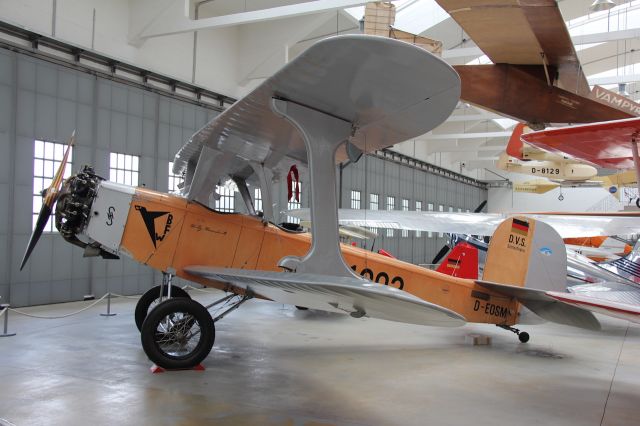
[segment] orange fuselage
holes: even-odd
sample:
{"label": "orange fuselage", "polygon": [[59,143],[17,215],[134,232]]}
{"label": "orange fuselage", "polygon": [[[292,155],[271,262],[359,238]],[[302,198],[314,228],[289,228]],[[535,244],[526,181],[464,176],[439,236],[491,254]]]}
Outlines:
{"label": "orange fuselage", "polygon": [[[260,218],[242,214],[220,213],[180,197],[137,188],[130,207],[120,247],[120,251],[139,262],[161,271],[175,270],[177,276],[206,286],[238,292],[243,290],[230,288],[227,284],[204,279],[186,273],[183,268],[195,265],[275,271],[281,271],[277,264],[286,255],[304,256],[310,247],[311,237],[309,233],[294,233],[263,222]],[[513,299],[490,291],[478,285],[472,280],[456,278],[352,246],[341,245],[342,254],[347,264],[357,273],[378,283],[397,287],[427,301],[452,310],[464,316],[470,322],[511,325],[516,323],[519,304]],[[156,219],[145,222],[142,211],[152,214]]]}

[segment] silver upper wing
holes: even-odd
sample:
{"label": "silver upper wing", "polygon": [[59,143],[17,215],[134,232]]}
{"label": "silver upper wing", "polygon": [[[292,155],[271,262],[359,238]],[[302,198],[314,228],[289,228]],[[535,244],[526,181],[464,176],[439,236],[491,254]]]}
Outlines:
{"label": "silver upper wing", "polygon": [[[470,213],[436,212],[366,210],[340,209],[338,213],[340,225],[424,231],[476,235],[491,235],[502,221],[517,213]],[[589,236],[600,236],[623,235],[640,233],[640,217],[631,215],[575,214],[518,213],[516,215],[530,217],[548,224],[556,230],[562,238],[573,238]],[[309,209],[289,210],[286,215],[298,217],[302,220],[310,220]]]}
{"label": "silver upper wing", "polygon": [[413,324],[439,326],[461,326],[466,322],[465,318],[450,310],[423,300],[397,288],[381,285],[362,278],[340,277],[302,273],[292,273],[221,268],[202,266],[191,266],[184,269],[190,274],[220,282],[225,282],[250,291],[277,302],[334,312],[348,313],[355,317],[363,316]]}
{"label": "silver upper wing", "polygon": [[[328,38],[316,43],[194,134],[175,156],[173,172],[177,174],[185,172],[185,184],[183,192],[188,198],[206,202],[215,185],[225,176],[235,176],[249,180],[253,173],[252,163],[261,165],[273,172],[276,178],[285,174],[292,163],[307,163],[305,146],[297,130],[271,110],[272,98],[285,99],[351,122],[353,129],[352,143],[365,152],[377,150],[426,133],[446,119],[457,103],[460,92],[460,81],[456,72],[442,60],[416,46],[389,38],[360,35],[347,35]],[[338,152],[337,161],[345,160],[346,152]]]}

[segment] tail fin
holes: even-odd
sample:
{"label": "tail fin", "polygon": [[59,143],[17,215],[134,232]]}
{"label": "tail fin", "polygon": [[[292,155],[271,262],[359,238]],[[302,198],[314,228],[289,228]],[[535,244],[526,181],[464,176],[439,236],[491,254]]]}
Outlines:
{"label": "tail fin", "polygon": [[556,231],[545,223],[522,217],[514,217],[504,221],[499,225],[490,242],[482,281],[475,281],[478,285],[517,299],[528,310],[519,310],[517,323],[525,323],[530,321],[530,311],[540,317],[549,321],[594,330],[600,329],[600,324],[591,312],[557,300],[546,293],[563,292],[566,286],[566,275],[567,271],[566,250],[562,240]]}
{"label": "tail fin", "polygon": [[597,265],[637,284],[640,284],[640,240],[637,241],[633,249],[629,254],[613,261],[600,263]]}
{"label": "tail fin", "polygon": [[483,280],[499,283],[542,290],[564,291],[566,284],[567,263],[566,258],[566,251],[563,241],[555,230],[545,223],[522,217],[513,217],[502,222],[495,231],[489,245],[483,276]]}
{"label": "tail fin", "polygon": [[510,138],[506,148],[506,151],[509,156],[517,158],[523,160],[523,143],[521,137],[524,131],[525,124],[519,122],[514,128],[514,130]]}
{"label": "tail fin", "polygon": [[457,244],[437,268],[437,272],[452,276],[461,278],[476,279],[478,278],[478,249],[463,241]]}

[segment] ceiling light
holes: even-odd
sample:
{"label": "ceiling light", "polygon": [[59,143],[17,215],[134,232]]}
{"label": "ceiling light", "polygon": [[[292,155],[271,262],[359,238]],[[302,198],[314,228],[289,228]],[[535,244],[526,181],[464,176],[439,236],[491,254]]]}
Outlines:
{"label": "ceiling light", "polygon": [[601,11],[608,10],[616,6],[616,4],[611,0],[595,0],[593,4],[590,6],[589,10],[592,12],[596,12]]}

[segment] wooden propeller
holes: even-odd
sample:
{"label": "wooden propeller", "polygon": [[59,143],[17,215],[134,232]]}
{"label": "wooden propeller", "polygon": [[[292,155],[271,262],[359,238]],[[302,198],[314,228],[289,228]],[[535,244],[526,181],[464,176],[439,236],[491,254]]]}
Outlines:
{"label": "wooden propeller", "polygon": [[70,151],[75,142],[75,131],[74,129],[61,163],[49,187],[45,192],[43,198],[43,203],[38,216],[35,227],[32,233],[20,266],[20,270],[22,270],[41,236],[44,229],[50,217],[54,206],[58,198],[62,183]]}

